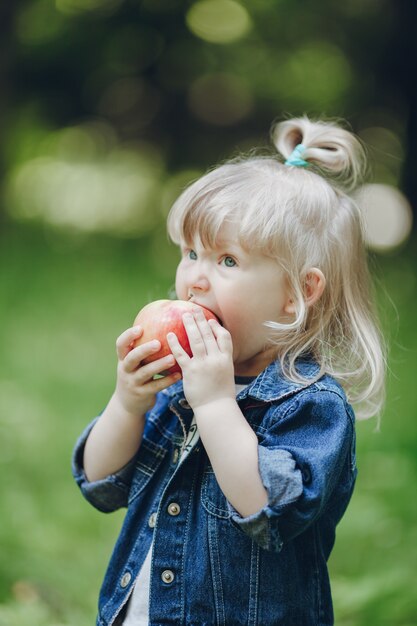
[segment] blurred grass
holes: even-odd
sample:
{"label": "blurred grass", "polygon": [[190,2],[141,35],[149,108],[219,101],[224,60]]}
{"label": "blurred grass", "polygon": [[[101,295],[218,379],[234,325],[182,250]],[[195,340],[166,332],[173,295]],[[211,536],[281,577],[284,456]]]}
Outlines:
{"label": "blurred grass", "polygon": [[[2,304],[0,386],[0,473],[1,513],[0,536],[0,626],[91,626],[94,622],[98,591],[124,512],[107,516],[97,512],[83,500],[70,475],[70,458],[74,441],[88,421],[103,407],[113,389],[115,365],[114,338],[131,323],[137,311],[149,300],[167,297],[174,278],[175,256],[161,233],[152,241],[122,241],[103,237],[84,240],[45,231],[14,226],[1,236],[0,300]],[[330,563],[337,625],[344,626],[410,626],[417,623],[416,573],[417,539],[415,486],[417,475],[417,393],[416,374],[417,334],[415,328],[416,290],[416,255],[411,245],[393,255],[378,258],[379,291],[385,326],[391,337],[390,371],[387,406],[379,433],[375,433],[375,422],[358,423],[358,485],[350,508],[339,526],[338,537]]]}

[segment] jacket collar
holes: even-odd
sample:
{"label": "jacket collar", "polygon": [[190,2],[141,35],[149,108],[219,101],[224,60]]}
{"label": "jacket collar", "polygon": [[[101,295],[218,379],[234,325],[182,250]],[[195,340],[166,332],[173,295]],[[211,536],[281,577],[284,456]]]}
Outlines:
{"label": "jacket collar", "polygon": [[[301,377],[308,380],[304,383],[294,382],[285,377],[282,371],[279,361],[274,361],[253,381],[238,394],[237,399],[242,400],[249,397],[264,402],[270,402],[280,400],[314,384],[320,376],[320,369],[317,363],[311,359],[306,358],[297,360],[297,371]],[[178,396],[184,397],[182,381],[179,381],[162,392],[171,398]]]}
{"label": "jacket collar", "polygon": [[288,379],[284,375],[279,361],[274,361],[249,385],[237,396],[239,400],[249,397],[265,402],[270,402],[280,400],[310,386],[317,381],[320,376],[320,369],[317,363],[310,359],[300,359],[297,363],[297,371],[301,377],[307,379],[306,382],[295,382]]}

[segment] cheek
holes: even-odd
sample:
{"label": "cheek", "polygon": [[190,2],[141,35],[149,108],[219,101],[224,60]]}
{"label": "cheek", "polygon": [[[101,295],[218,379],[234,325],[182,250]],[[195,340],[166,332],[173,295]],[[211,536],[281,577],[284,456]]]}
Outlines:
{"label": "cheek", "polygon": [[180,266],[177,269],[176,273],[175,284],[175,288],[176,294],[178,299],[182,300],[186,300],[187,298],[187,290],[183,276],[183,273]]}
{"label": "cheek", "polygon": [[229,302],[229,306],[222,306],[221,318],[226,327],[231,333],[235,340],[243,336],[247,335],[247,331],[253,321],[250,311],[245,307],[243,307],[241,302],[234,305],[233,302]]}
{"label": "cheek", "polygon": [[273,314],[271,310],[266,311],[260,303],[252,302],[243,307],[241,302],[239,306],[232,306],[224,312],[224,317],[222,318],[235,340],[243,344],[252,345],[256,343],[263,342],[269,337],[270,331],[263,323],[268,320],[277,320],[277,315],[275,311]]}

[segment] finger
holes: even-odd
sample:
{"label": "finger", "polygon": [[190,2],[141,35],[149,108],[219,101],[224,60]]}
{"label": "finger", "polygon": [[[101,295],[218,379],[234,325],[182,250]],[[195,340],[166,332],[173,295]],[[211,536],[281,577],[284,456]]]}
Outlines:
{"label": "finger", "polygon": [[160,378],[153,380],[146,384],[146,389],[151,393],[155,394],[171,385],[181,379],[181,373],[177,372],[176,373]]}
{"label": "finger", "polygon": [[202,310],[201,309],[194,311],[194,316],[206,349],[207,354],[212,353],[218,349],[216,338],[213,333],[212,329],[207,320]]}
{"label": "finger", "polygon": [[175,365],[176,361],[173,355],[169,354],[148,364],[144,365],[138,369],[137,378],[138,382],[142,384],[152,379],[156,375],[161,374],[165,372]]}
{"label": "finger", "polygon": [[123,360],[132,348],[131,344],[143,334],[143,330],[140,326],[136,326],[130,328],[126,330],[117,338],[116,343],[116,349],[117,355],[119,360]]}
{"label": "finger", "polygon": [[193,315],[189,313],[185,313],[182,318],[183,322],[188,338],[191,350],[194,356],[203,356],[207,354],[206,346],[199,328]]}
{"label": "finger", "polygon": [[143,360],[152,355],[158,352],[161,348],[161,343],[157,340],[152,340],[136,347],[129,351],[123,360],[123,367],[125,371],[129,373],[137,369],[140,365]]}
{"label": "finger", "polygon": [[171,332],[166,335],[167,342],[176,361],[182,369],[190,359],[189,355],[187,353],[183,348],[180,343],[177,337],[174,333]]}
{"label": "finger", "polygon": [[233,345],[231,336],[228,330],[223,327],[218,321],[210,318],[209,323],[211,330],[212,330],[217,342],[217,344],[221,352],[226,353],[233,353]]}

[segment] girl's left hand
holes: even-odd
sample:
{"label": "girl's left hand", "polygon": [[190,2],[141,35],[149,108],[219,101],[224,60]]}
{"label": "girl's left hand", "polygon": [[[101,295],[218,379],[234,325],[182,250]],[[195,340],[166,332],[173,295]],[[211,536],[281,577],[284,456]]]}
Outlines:
{"label": "girl's left hand", "polygon": [[192,353],[191,357],[185,352],[174,333],[167,334],[167,340],[173,355],[182,370],[184,393],[190,406],[195,410],[199,407],[224,398],[235,398],[235,392],[232,339],[230,333],[215,320],[207,320],[201,310],[197,310],[183,315],[183,321],[189,341]]}

